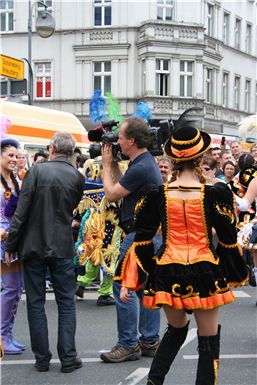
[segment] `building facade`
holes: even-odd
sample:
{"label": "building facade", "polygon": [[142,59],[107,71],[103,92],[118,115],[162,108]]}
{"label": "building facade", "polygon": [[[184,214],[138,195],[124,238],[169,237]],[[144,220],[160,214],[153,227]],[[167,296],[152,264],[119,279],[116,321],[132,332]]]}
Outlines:
{"label": "building facade", "polygon": [[[88,129],[91,125],[88,115],[90,99],[95,89],[101,89],[104,95],[108,90],[120,101],[122,115],[128,116],[134,113],[137,102],[143,99],[151,106],[154,119],[176,119],[187,107],[203,107],[203,126],[210,132],[222,133],[236,135],[238,122],[248,115],[257,113],[257,47],[256,4],[255,0],[220,1],[216,0],[82,0],[66,1],[44,0],[55,19],[56,30],[52,37],[45,39],[40,38],[35,31],[35,17],[44,9],[41,3],[32,2],[33,35],[32,40],[32,66],[34,74],[34,101],[36,105],[63,110],[75,113]],[[28,17],[28,2],[11,0],[0,1],[1,7],[1,39],[2,53],[19,59],[27,57],[28,35],[27,29]]]}

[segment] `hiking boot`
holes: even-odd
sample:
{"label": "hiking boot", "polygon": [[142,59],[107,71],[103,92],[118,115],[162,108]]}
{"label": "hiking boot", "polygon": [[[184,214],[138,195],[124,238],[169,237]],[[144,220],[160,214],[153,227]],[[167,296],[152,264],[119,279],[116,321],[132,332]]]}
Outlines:
{"label": "hiking boot", "polygon": [[137,360],[140,358],[141,354],[141,350],[138,344],[134,349],[125,348],[120,346],[116,346],[109,352],[100,354],[100,358],[105,362],[110,363],[118,363],[128,361],[132,361]]}
{"label": "hiking boot", "polygon": [[154,357],[156,351],[159,346],[160,342],[158,340],[157,342],[153,344],[149,344],[140,342],[139,345],[140,348],[142,353],[142,356]]}
{"label": "hiking boot", "polygon": [[104,306],[115,305],[115,301],[113,297],[109,295],[105,296],[101,295],[98,298],[97,302],[97,306]]}
{"label": "hiking boot", "polygon": [[84,286],[78,286],[78,288],[77,288],[75,293],[78,297],[83,299],[84,295],[84,289],[85,291]]}

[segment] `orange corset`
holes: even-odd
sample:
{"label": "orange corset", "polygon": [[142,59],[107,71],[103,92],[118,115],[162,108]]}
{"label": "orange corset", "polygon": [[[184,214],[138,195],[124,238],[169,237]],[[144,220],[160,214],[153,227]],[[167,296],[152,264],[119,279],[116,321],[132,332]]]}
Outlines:
{"label": "orange corset", "polygon": [[168,198],[167,207],[168,228],[167,233],[166,248],[161,258],[156,264],[163,264],[178,263],[186,265],[202,261],[208,261],[218,265],[218,261],[209,248],[209,242],[207,229],[205,221],[203,203],[201,199],[191,199],[185,200],[172,198]]}

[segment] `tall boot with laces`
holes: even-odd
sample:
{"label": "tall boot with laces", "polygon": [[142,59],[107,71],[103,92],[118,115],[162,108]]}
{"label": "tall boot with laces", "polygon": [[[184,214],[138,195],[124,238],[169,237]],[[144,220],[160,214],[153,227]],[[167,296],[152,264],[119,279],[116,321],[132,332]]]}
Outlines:
{"label": "tall boot with laces", "polygon": [[220,333],[221,325],[219,325],[217,334],[213,336],[198,336],[198,346],[199,356],[197,372],[197,376],[195,385],[216,385],[218,378],[219,361],[220,339]]}

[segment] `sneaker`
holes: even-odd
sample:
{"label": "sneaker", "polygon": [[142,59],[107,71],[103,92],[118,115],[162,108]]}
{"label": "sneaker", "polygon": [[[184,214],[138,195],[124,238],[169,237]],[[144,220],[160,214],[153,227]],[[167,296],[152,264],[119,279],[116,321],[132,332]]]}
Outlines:
{"label": "sneaker", "polygon": [[115,305],[115,301],[113,297],[109,295],[105,296],[101,295],[98,298],[97,302],[97,306],[104,306]]}
{"label": "sneaker", "polygon": [[78,288],[77,288],[75,293],[78,297],[83,299],[84,295],[84,289],[85,291],[84,286],[78,286]]}
{"label": "sneaker", "polygon": [[142,356],[154,357],[156,351],[159,346],[160,342],[159,341],[153,344],[139,343],[139,346],[142,352]]}
{"label": "sneaker", "polygon": [[110,363],[118,363],[128,361],[132,361],[137,360],[140,358],[141,354],[141,350],[138,344],[134,349],[125,348],[120,346],[116,346],[109,352],[100,354],[100,358],[105,362]]}
{"label": "sneaker", "polygon": [[61,372],[65,373],[69,373],[72,372],[77,369],[81,368],[83,365],[82,361],[81,359],[77,357],[75,360],[69,363],[67,363],[61,366]]}

